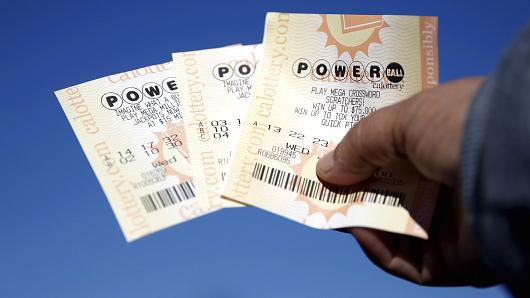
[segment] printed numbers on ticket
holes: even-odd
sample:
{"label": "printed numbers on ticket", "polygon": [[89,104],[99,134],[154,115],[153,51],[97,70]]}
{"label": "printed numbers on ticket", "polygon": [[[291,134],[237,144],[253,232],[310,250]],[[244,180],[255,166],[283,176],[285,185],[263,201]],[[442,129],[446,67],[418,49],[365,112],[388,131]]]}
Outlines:
{"label": "printed numbers on ticket", "polygon": [[199,216],[212,211],[198,206],[188,158],[189,153],[182,123],[180,88],[176,81],[172,62],[169,62],[112,75],[57,91],[55,93],[107,197],[127,241],[131,241],[176,224]]}
{"label": "printed numbers on ticket", "polygon": [[235,207],[241,205],[232,201],[221,199],[221,192],[224,186],[233,150],[238,140],[240,132],[240,126],[248,105],[259,57],[261,56],[261,45],[247,45],[247,46],[219,48],[173,54],[177,79],[181,87],[184,127],[188,142],[191,166],[198,197],[199,205],[204,208],[212,208]]}
{"label": "printed numbers on ticket", "polygon": [[269,13],[267,16],[262,57],[248,111],[229,174],[223,197],[259,207],[313,227],[327,229],[354,226],[369,227],[426,238],[437,192],[437,185],[420,177],[413,169],[402,166],[380,170],[366,183],[346,188],[329,188],[320,184],[314,172],[318,158],[331,151],[351,127],[374,111],[402,100],[426,88],[435,86],[438,82],[437,17],[336,15]]}

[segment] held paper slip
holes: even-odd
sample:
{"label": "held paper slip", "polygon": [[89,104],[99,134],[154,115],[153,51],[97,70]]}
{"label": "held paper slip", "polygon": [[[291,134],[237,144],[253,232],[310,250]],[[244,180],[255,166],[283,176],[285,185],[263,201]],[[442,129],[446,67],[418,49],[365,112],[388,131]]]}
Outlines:
{"label": "held paper slip", "polygon": [[182,123],[181,100],[181,89],[175,78],[173,62],[169,62],[112,75],[57,91],[56,95],[107,197],[127,241],[131,241],[165,228],[202,215],[215,210],[214,208],[204,208],[199,206],[192,180],[191,168],[188,160],[189,152]]}
{"label": "held paper slip", "polygon": [[228,199],[261,208],[315,228],[329,229],[356,226],[368,227],[425,238],[429,227],[438,187],[435,183],[423,179],[411,168],[395,168],[381,169],[365,183],[347,188],[331,188],[323,186],[316,177],[315,170],[318,158],[331,151],[353,125],[372,112],[407,98],[423,89],[435,86],[438,82],[437,17],[336,15],[267,13],[263,53],[240,137],[232,162],[223,196]]}
{"label": "held paper slip", "polygon": [[232,154],[240,133],[240,126],[248,105],[259,57],[261,56],[261,45],[248,45],[238,47],[220,48],[178,53],[173,54],[177,81],[179,82],[181,98],[181,109],[183,114],[184,126],[189,148],[189,154],[199,205],[206,209],[242,206],[232,201],[221,199],[220,195],[225,183],[226,176]]}

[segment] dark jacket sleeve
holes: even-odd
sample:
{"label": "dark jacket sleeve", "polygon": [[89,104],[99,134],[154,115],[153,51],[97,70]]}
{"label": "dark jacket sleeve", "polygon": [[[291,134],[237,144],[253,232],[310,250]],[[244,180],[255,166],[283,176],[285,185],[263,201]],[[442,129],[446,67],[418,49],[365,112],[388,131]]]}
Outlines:
{"label": "dark jacket sleeve", "polygon": [[523,32],[515,43],[506,53],[499,67],[482,85],[471,106],[466,122],[461,159],[461,179],[464,197],[468,203],[470,223],[486,264],[503,280],[513,294],[518,297],[530,297],[530,27]]}

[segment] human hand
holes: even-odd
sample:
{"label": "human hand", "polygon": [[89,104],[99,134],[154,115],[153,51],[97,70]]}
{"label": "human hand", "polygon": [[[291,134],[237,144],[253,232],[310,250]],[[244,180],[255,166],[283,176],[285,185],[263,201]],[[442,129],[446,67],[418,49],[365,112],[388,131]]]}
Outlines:
{"label": "human hand", "polygon": [[439,196],[428,240],[365,228],[347,228],[354,235],[368,257],[377,265],[389,273],[419,284],[432,285],[464,285],[487,286],[495,283],[495,277],[485,268],[470,235],[462,197],[458,188],[459,159],[463,129],[468,109],[483,78],[466,78],[439,86],[422,92],[404,101],[377,111],[362,120],[350,130],[334,151],[321,158],[317,165],[317,175],[323,182],[333,185],[350,185],[360,182],[369,177],[378,169],[403,160],[413,165],[422,176],[439,182],[446,186]]}

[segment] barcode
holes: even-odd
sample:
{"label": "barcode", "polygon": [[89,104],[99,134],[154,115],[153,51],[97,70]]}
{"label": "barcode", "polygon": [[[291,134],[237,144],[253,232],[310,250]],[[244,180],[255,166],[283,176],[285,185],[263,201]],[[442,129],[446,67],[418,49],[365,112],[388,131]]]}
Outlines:
{"label": "barcode", "polygon": [[397,207],[402,207],[406,196],[404,192],[389,191],[364,185],[343,187],[328,187],[317,181],[299,176],[295,174],[267,166],[256,162],[252,176],[256,180],[312,198],[321,201],[334,204],[361,203],[361,202],[382,204]]}
{"label": "barcode", "polygon": [[191,181],[187,181],[180,184],[157,191],[140,197],[140,199],[147,213],[149,213],[165,208],[195,197],[195,192],[193,183]]}

